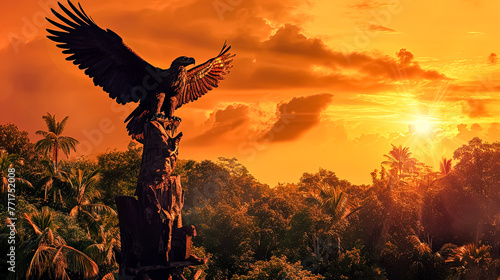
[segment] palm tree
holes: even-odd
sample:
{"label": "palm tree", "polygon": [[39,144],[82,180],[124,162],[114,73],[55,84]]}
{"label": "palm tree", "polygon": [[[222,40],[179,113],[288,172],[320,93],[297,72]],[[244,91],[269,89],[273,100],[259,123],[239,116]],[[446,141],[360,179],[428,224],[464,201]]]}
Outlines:
{"label": "palm tree", "polygon": [[351,208],[348,202],[346,193],[341,190],[338,186],[333,187],[329,185],[323,184],[318,185],[319,192],[319,197],[321,201],[321,206],[322,210],[336,221],[344,221],[352,214],[357,210],[350,212]]}
{"label": "palm tree", "polygon": [[492,276],[489,269],[492,264],[492,259],[489,251],[492,247],[484,245],[478,247],[474,244],[467,244],[460,247],[455,248],[453,252],[446,261],[451,264],[455,271],[455,275],[459,275],[457,279],[497,279]]}
{"label": "palm tree", "polygon": [[[338,252],[334,252],[339,256],[340,255],[341,241],[341,232],[345,230],[349,224],[349,221],[352,215],[362,208],[362,206],[358,207],[355,206],[348,201],[347,194],[341,190],[339,186],[333,186],[326,184],[319,184],[317,188],[319,192],[308,199],[320,205],[321,213],[325,214],[329,219],[329,224],[328,228],[318,230],[318,235],[313,234],[313,245],[316,256],[319,257],[321,250],[318,248],[319,244],[326,244],[336,248]],[[319,240],[321,235],[325,236],[325,240]]]}
{"label": "palm tree", "polygon": [[388,160],[381,163],[391,167],[391,170],[395,171],[398,179],[402,177],[404,172],[412,172],[418,163],[416,159],[412,157],[412,153],[410,152],[408,147],[402,147],[401,144],[398,148],[392,144],[392,149],[389,154],[384,155]]}
{"label": "palm tree", "polygon": [[119,242],[116,238],[107,239],[103,240],[103,243],[92,244],[83,251],[100,265],[111,265],[116,264],[114,249],[119,247]]}
{"label": "palm tree", "polygon": [[46,115],[42,117],[47,125],[48,131],[38,131],[35,133],[42,136],[45,138],[38,141],[35,146],[35,149],[42,151],[45,155],[52,151],[52,159],[54,163],[56,170],[58,166],[58,151],[60,150],[68,157],[72,148],[76,152],[75,146],[79,143],[76,139],[66,136],[62,136],[62,134],[69,116],[67,116],[60,122],[56,122],[56,116],[49,113]]}
{"label": "palm tree", "polygon": [[90,257],[102,268],[106,270],[111,272],[105,275],[102,279],[114,279],[112,271],[117,272],[118,268],[117,259],[116,261],[115,252],[116,250],[120,250],[119,231],[117,227],[113,225],[110,229],[103,233],[103,240],[99,243],[93,244],[84,249],[84,253]]}
{"label": "palm tree", "polygon": [[425,269],[426,265],[431,259],[433,255],[429,245],[425,242],[422,242],[417,235],[413,234],[408,236],[407,238],[412,247],[413,253],[414,254],[413,261],[410,268],[414,272],[418,279]]}
{"label": "palm tree", "polygon": [[40,174],[42,178],[37,185],[44,186],[44,200],[46,202],[48,198],[51,191],[53,195],[53,200],[55,204],[59,198],[60,204],[64,204],[61,191],[63,186],[61,184],[62,177],[64,173],[63,171],[56,169],[55,162],[48,159],[45,159],[40,162],[45,168],[43,172]]}
{"label": "palm tree", "polygon": [[53,218],[53,214],[46,206],[41,211],[35,210],[29,214],[25,213],[21,223],[24,233],[21,244],[19,248],[19,259],[16,269],[16,274],[9,274],[9,279],[60,279],[69,280],[68,271],[69,270],[82,276],[86,279],[94,277],[98,274],[98,266],[90,257],[78,250],[67,245],[63,238],[56,233]]}
{"label": "palm tree", "polygon": [[413,234],[407,237],[408,241],[410,242],[417,255],[421,257],[425,255],[429,255],[432,254],[432,250],[431,250],[429,245],[425,242],[422,242],[418,236]]}
{"label": "palm tree", "polygon": [[106,205],[93,203],[93,199],[101,197],[101,193],[95,187],[100,179],[99,168],[91,171],[73,168],[67,173],[62,173],[62,180],[66,186],[74,195],[69,203],[71,207],[70,216],[75,217],[85,224],[84,227],[86,228],[89,235],[93,234],[95,238],[103,235],[102,228],[99,222],[100,218],[100,214],[104,214],[108,213],[116,216],[116,212],[110,207]]}
{"label": "palm tree", "polygon": [[[5,150],[0,150],[0,174],[1,186],[0,193],[5,194],[9,189],[9,173],[9,169],[18,167],[22,165],[22,159],[18,155],[14,154],[8,154]],[[14,178],[14,184],[17,184],[26,186],[33,187],[31,183],[27,180],[21,178],[16,175],[12,178]]]}
{"label": "palm tree", "polygon": [[443,157],[440,163],[440,170],[441,174],[443,177],[450,173],[452,169],[452,159],[448,159]]}

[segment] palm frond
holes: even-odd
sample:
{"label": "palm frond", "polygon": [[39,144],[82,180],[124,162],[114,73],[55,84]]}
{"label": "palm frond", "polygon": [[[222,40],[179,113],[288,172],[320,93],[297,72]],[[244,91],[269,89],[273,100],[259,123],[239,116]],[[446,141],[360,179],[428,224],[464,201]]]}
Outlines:
{"label": "palm frond", "polygon": [[2,181],[1,184],[1,188],[0,192],[2,193],[6,193],[8,191],[9,185],[7,177],[2,177],[1,180]]}
{"label": "palm frond", "polygon": [[77,250],[72,247],[68,246],[63,246],[62,249],[67,260],[67,264],[69,269],[73,271],[81,274],[85,279],[89,278],[94,277],[98,274],[98,267],[96,263],[88,256],[82,252]]}
{"label": "palm frond", "polygon": [[61,122],[57,123],[56,127],[56,131],[54,132],[58,135],[61,135],[66,125],[67,121],[69,117],[70,116],[66,116]]}
{"label": "palm frond", "polygon": [[423,242],[421,242],[417,235],[411,235],[407,237],[409,238],[408,239],[418,254],[418,255],[422,256],[425,254],[431,254],[432,252],[432,251],[427,243]]}
{"label": "palm frond", "polygon": [[110,242],[109,244],[95,244],[91,245],[84,250],[83,252],[86,254],[100,265],[105,264],[111,264],[115,261],[113,249],[114,247],[114,242]]}
{"label": "palm frond", "polygon": [[90,212],[95,213],[100,215],[105,214],[117,215],[116,211],[111,207],[104,204],[88,204],[80,206],[84,209]]}
{"label": "palm frond", "polygon": [[49,152],[54,146],[53,140],[47,137],[37,141],[37,143],[35,145],[35,150],[40,151],[45,155],[48,155]]}
{"label": "palm frond", "polygon": [[45,137],[47,136],[49,132],[39,130],[35,132],[36,135],[40,135],[44,137]]}
{"label": "palm frond", "polygon": [[27,269],[26,275],[26,279],[30,279],[32,277],[36,279],[40,279],[45,273],[50,274],[50,270],[51,266],[47,265],[53,260],[57,250],[56,248],[49,246],[39,246],[35,252]]}
{"label": "palm frond", "polygon": [[21,186],[25,186],[27,187],[34,188],[32,184],[27,180],[22,178],[16,177],[16,184],[17,184]]}
{"label": "palm frond", "polygon": [[42,116],[42,118],[45,122],[47,126],[49,132],[51,132],[55,133],[56,131],[57,124],[56,120],[56,116],[54,114],[53,117],[50,113],[46,112],[48,113],[44,116]]}
{"label": "palm frond", "polygon": [[29,227],[28,228],[35,234],[26,234],[29,236],[36,236],[42,234],[42,232],[38,226],[32,221],[30,216],[26,213],[24,213],[24,217],[25,216],[23,221],[26,221],[27,225],[31,226]]}
{"label": "palm frond", "polygon": [[29,214],[24,212],[24,217],[21,221],[21,226],[25,229],[28,239],[33,239],[37,237],[42,236],[46,234],[51,235],[51,231],[54,227],[53,219],[53,215],[48,207],[43,207],[41,211],[35,210]]}
{"label": "palm frond", "polygon": [[101,280],[114,280],[116,279],[114,273],[109,273],[104,276],[103,277]]}
{"label": "palm frond", "polygon": [[79,142],[79,141],[71,137],[65,136],[59,136],[58,140],[58,144],[60,148],[66,156],[69,156],[71,150],[76,151],[76,146]]}

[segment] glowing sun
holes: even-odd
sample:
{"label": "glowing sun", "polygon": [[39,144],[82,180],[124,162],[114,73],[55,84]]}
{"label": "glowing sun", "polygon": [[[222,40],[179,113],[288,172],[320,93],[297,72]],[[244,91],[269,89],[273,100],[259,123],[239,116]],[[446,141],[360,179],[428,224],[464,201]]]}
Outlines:
{"label": "glowing sun", "polygon": [[416,133],[421,134],[429,134],[432,132],[433,128],[433,124],[430,120],[422,118],[419,118],[412,123],[413,128],[414,128]]}

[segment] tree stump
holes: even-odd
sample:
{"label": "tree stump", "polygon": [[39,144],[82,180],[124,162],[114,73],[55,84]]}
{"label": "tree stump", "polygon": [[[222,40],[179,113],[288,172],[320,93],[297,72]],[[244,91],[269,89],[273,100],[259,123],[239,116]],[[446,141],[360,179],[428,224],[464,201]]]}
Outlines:
{"label": "tree stump", "polygon": [[201,259],[191,255],[192,237],[196,235],[195,226],[188,226],[182,227],[182,218],[181,213],[184,202],[184,194],[180,182],[180,176],[171,176],[177,160],[179,143],[183,134],[181,133],[174,137],[168,134],[177,128],[178,122],[155,120],[146,123],[142,140],[143,148],[142,162],[136,190],[137,199],[133,197],[116,197],[122,247],[120,261],[120,279],[183,279],[182,274],[183,267],[206,263],[207,259]]}

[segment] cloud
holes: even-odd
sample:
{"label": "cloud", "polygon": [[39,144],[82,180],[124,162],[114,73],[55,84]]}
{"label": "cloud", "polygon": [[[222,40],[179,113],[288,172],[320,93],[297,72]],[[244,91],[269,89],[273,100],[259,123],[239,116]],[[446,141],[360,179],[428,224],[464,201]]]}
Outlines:
{"label": "cloud", "polygon": [[337,90],[345,92],[367,93],[380,91],[386,89],[391,89],[392,86],[369,77],[360,77],[348,76],[341,73],[324,73],[308,69],[286,68],[276,65],[270,65],[266,66],[260,66],[253,69],[252,73],[248,74],[250,76],[242,75],[237,71],[233,72],[232,80],[228,81],[227,85],[233,88],[283,89],[302,88],[327,88],[330,90]]}
{"label": "cloud", "polygon": [[496,64],[497,60],[497,55],[495,53],[491,53],[488,57],[488,61],[492,64]]}
{"label": "cloud", "polygon": [[[305,36],[299,26],[291,24],[285,24],[276,31],[269,39],[262,42],[262,50],[276,53],[276,52],[293,55],[315,60],[322,60],[326,58],[332,58],[339,54],[332,51],[325,45],[323,41],[318,38],[309,38]],[[338,59],[338,57],[334,58]]]}
{"label": "cloud", "polygon": [[290,24],[286,24],[278,29],[274,35],[262,43],[262,51],[273,52],[273,57],[286,55],[290,55],[298,61],[288,60],[286,64],[296,64],[304,68],[309,68],[313,65],[322,65],[330,68],[330,70],[342,73],[342,69],[356,69],[362,74],[371,76],[375,75],[381,78],[386,78],[392,80],[421,79],[446,79],[446,76],[436,71],[422,69],[417,62],[413,61],[413,54],[405,49],[401,50],[397,55],[405,55],[407,58],[400,63],[390,56],[357,52],[343,52],[335,51],[326,46],[324,42],[318,38],[309,38],[302,34],[301,28],[295,25]]}
{"label": "cloud", "polygon": [[[467,124],[461,124],[457,125],[457,128],[458,132],[455,136],[454,138],[460,140],[464,142],[468,142],[470,140],[475,137],[481,137],[481,133],[484,129],[479,125],[480,124],[474,123],[469,128]],[[459,141],[454,140],[457,142]]]}
{"label": "cloud", "polygon": [[488,114],[485,106],[486,100],[478,99],[474,99],[470,98],[472,99],[467,99],[462,101],[462,113],[467,115],[472,118],[483,117],[488,116]]}
{"label": "cloud", "polygon": [[[433,70],[423,69],[413,58],[413,54],[405,49],[400,50],[398,59],[385,55],[356,52],[342,52],[331,49],[319,38],[305,36],[299,26],[292,24],[285,24],[267,39],[260,41],[257,36],[250,36],[243,40],[239,39],[235,45],[235,49],[243,48],[243,52],[238,54],[230,79],[227,85],[230,89],[277,88],[304,87],[337,89],[352,92],[366,92],[381,91],[394,88],[396,81],[407,80],[440,80],[447,79],[445,75]],[[245,46],[238,46],[243,42]],[[400,55],[406,56],[403,60]]]}
{"label": "cloud", "polygon": [[473,36],[481,36],[486,34],[487,33],[476,31],[471,31],[467,33]]}
{"label": "cloud", "polygon": [[223,109],[216,110],[210,114],[210,116],[207,122],[209,129],[197,136],[185,142],[186,145],[208,145],[222,143],[240,138],[242,130],[246,130],[248,134],[250,119],[249,113],[250,111],[248,106],[243,104],[234,104],[228,106]]}
{"label": "cloud", "polygon": [[390,4],[384,3],[383,3],[371,0],[363,0],[365,1],[361,1],[355,4],[349,5],[350,8],[361,10],[370,10],[377,9],[388,5]]}
{"label": "cloud", "polygon": [[[212,112],[206,122],[205,129],[201,134],[184,142],[184,144],[189,146],[204,145],[214,145],[222,143],[227,144],[231,143],[236,144],[244,141],[249,142],[255,142],[261,144],[275,142],[291,141],[298,138],[321,122],[320,121],[320,113],[332,102],[333,94],[324,93],[303,97],[295,97],[287,102],[282,102],[277,105],[273,116],[270,118],[261,110],[257,108],[252,108],[245,104],[235,104],[229,105],[222,109],[218,109]],[[254,135],[262,135],[260,138]]]}
{"label": "cloud", "polygon": [[289,101],[289,102],[278,105],[277,110],[277,114],[278,118],[268,131],[266,132],[262,138],[270,142],[279,142],[295,140],[320,122],[320,114],[329,104],[332,101],[333,95],[325,93],[304,97],[296,97]]}
{"label": "cloud", "polygon": [[483,124],[483,126],[477,123],[469,124],[462,124],[457,125],[458,134],[457,132],[452,139],[452,142],[457,143],[465,144],[473,138],[478,137],[482,139],[486,142],[496,142],[500,137],[500,123]]}
{"label": "cloud", "polygon": [[378,31],[388,33],[396,33],[398,32],[394,29],[379,25],[372,24],[368,24],[367,29],[371,31]]}
{"label": "cloud", "polygon": [[401,49],[400,51],[396,53],[397,58],[398,57],[400,65],[408,65],[413,61],[414,57],[414,55],[410,52],[405,49]]}

